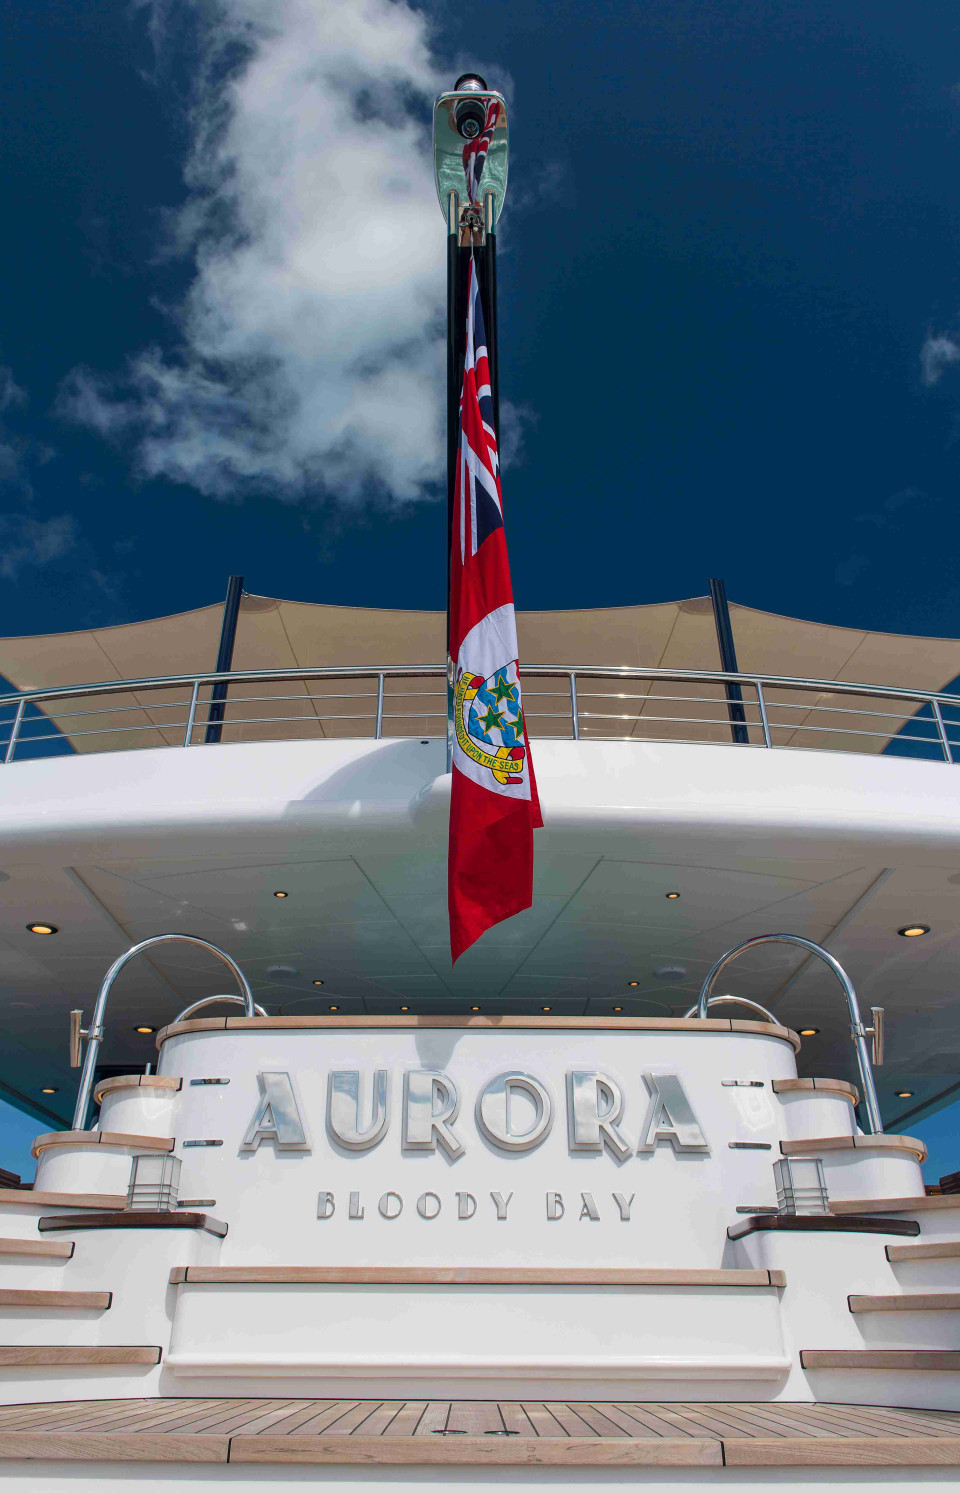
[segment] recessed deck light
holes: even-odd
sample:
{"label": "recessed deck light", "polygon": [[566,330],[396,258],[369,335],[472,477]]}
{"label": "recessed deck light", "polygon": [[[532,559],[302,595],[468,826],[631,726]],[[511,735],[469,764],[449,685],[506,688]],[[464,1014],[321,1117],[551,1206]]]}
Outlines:
{"label": "recessed deck light", "polygon": [[677,891],[670,891],[665,894],[667,900],[678,900],[681,894]]}
{"label": "recessed deck light", "polygon": [[897,929],[898,935],[907,938],[913,938],[923,936],[931,931],[929,925],[911,924]]}
{"label": "recessed deck light", "polygon": [[289,895],[287,891],[283,890],[275,890],[273,893],[274,897],[281,899],[285,898]]}
{"label": "recessed deck light", "polygon": [[50,923],[44,922],[34,922],[26,925],[28,931],[38,935],[54,935],[59,931],[58,927]]}
{"label": "recessed deck light", "polygon": [[409,1011],[409,1007],[406,1005],[404,1005],[400,1007],[401,1012],[405,1012],[404,1013]]}
{"label": "recessed deck light", "polygon": [[339,1009],[339,1005],[335,1004],[331,1004],[328,1009],[332,1012],[337,1012]]}
{"label": "recessed deck light", "polygon": [[316,979],[312,981],[313,986],[317,987],[321,987],[325,982],[321,979]]}
{"label": "recessed deck light", "polygon": [[812,1027],[805,1028],[801,1028],[799,1034],[803,1037],[811,1037],[819,1034],[820,1029]]}
{"label": "recessed deck light", "polygon": [[623,1010],[622,1006],[618,1005],[613,1007],[614,1013],[619,1013]]}
{"label": "recessed deck light", "polygon": [[481,1008],[477,1005],[475,1005],[470,1008],[472,1012],[479,1012]]}
{"label": "recessed deck light", "polygon": [[541,1008],[543,1012],[550,1012],[552,1008],[548,1005],[545,1005]]}
{"label": "recessed deck light", "polygon": [[134,1031],[140,1034],[152,1034],[157,1030],[156,1027],[149,1025],[136,1025]]}
{"label": "recessed deck light", "polygon": [[639,986],[640,982],[636,980],[632,980],[628,982],[628,987],[635,988]]}
{"label": "recessed deck light", "polygon": [[46,1086],[41,1089],[41,1093],[49,1095],[55,1094],[58,1091],[56,1087]]}
{"label": "recessed deck light", "polygon": [[913,1097],[913,1091],[908,1091],[905,1090],[901,1091],[896,1091],[896,1097],[903,1099],[908,1099]]}

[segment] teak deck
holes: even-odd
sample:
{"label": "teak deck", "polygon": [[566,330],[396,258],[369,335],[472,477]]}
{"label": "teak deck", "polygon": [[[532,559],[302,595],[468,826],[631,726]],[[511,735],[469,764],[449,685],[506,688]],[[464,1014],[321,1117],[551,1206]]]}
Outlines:
{"label": "teak deck", "polygon": [[260,1399],[208,1399],[97,1400],[10,1406],[0,1409],[0,1458],[114,1462],[413,1465],[417,1464],[724,1467],[805,1466],[960,1466],[960,1413],[827,1404],[752,1402],[691,1403]]}

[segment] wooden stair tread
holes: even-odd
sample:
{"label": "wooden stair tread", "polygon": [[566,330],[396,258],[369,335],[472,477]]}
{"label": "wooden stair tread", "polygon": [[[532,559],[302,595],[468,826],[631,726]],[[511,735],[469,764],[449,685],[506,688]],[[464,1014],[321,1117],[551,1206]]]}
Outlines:
{"label": "wooden stair tread", "polygon": [[852,1294],[847,1297],[851,1313],[929,1311],[960,1311],[960,1293],[941,1292],[881,1295],[866,1295]]}
{"label": "wooden stair tread", "polygon": [[8,1406],[0,1412],[0,1459],[53,1459],[73,1461],[322,1465],[484,1465],[741,1467],[790,1466],[960,1466],[960,1415],[949,1412],[765,1402],[705,1403],[510,1401],[299,1400],[158,1398],[133,1400],[94,1400]]}
{"label": "wooden stair tread", "polygon": [[0,1345],[0,1367],[133,1365],[138,1364],[155,1364],[160,1362],[161,1347],[134,1345]]}
{"label": "wooden stair tread", "polygon": [[865,1213],[881,1215],[896,1212],[929,1212],[944,1211],[954,1208],[960,1208],[960,1194],[954,1195],[929,1195],[910,1197],[880,1198],[844,1200],[830,1200],[830,1211],[837,1216],[852,1215]]}
{"label": "wooden stair tread", "polygon": [[11,1204],[15,1206],[35,1206],[72,1208],[76,1209],[123,1210],[126,1205],[126,1195],[71,1193],[38,1191],[28,1188],[18,1189],[0,1188],[0,1204]]}
{"label": "wooden stair tread", "polygon": [[787,1140],[780,1141],[780,1152],[786,1156],[801,1156],[819,1152],[832,1152],[848,1150],[906,1152],[912,1154],[921,1163],[927,1159],[927,1147],[922,1140],[902,1135],[875,1134],[871,1135],[849,1135]]}
{"label": "wooden stair tread", "polygon": [[75,1251],[74,1242],[12,1238],[0,1238],[0,1256],[19,1256],[70,1259]]}
{"label": "wooden stair tread", "polygon": [[783,1271],[762,1269],[719,1269],[480,1267],[324,1266],[264,1266],[182,1266],[171,1269],[170,1284],[333,1284],[502,1285],[732,1287],[781,1287],[787,1285]]}
{"label": "wooden stair tread", "polygon": [[0,1309],[7,1307],[30,1307],[68,1309],[90,1309],[107,1310],[111,1306],[113,1293],[109,1291],[77,1291],[50,1289],[12,1289],[0,1288]]}
{"label": "wooden stair tread", "polygon": [[924,1244],[899,1246],[887,1245],[885,1251],[887,1259],[892,1263],[916,1261],[960,1258],[960,1241],[939,1241]]}
{"label": "wooden stair tread", "polygon": [[931,1349],[898,1349],[808,1350],[801,1350],[801,1366],[806,1369],[817,1368],[872,1369],[904,1371],[960,1372],[960,1351]]}
{"label": "wooden stair tread", "polygon": [[131,1133],[94,1130],[73,1130],[44,1133],[36,1137],[31,1146],[31,1155],[37,1160],[46,1149],[100,1145],[115,1146],[148,1151],[173,1152],[175,1141],[170,1137],[157,1137]]}

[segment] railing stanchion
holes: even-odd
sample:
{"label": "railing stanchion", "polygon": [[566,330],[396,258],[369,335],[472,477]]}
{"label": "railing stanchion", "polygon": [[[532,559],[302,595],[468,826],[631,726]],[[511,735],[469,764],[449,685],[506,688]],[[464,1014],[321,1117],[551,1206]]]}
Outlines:
{"label": "railing stanchion", "polygon": [[12,762],[24,714],[26,702],[25,698],[21,696],[18,705],[4,759],[5,763]]}
{"label": "railing stanchion", "polygon": [[192,687],[192,692],[186,725],[183,746],[188,748],[192,743],[192,736],[197,708],[200,683],[199,680],[195,680]]}
{"label": "railing stanchion", "polygon": [[377,675],[376,731],[375,732],[375,737],[378,741],[382,739],[382,730],[384,699],[384,687],[385,677],[383,671]]}
{"label": "railing stanchion", "polygon": [[772,742],[766,709],[766,705],[761,681],[759,679],[754,681],[757,696],[757,700],[765,747],[772,748]]}
{"label": "railing stanchion", "polygon": [[572,730],[572,739],[577,742],[580,738],[580,731],[578,711],[578,702],[576,676],[571,670],[569,677],[570,702]]}
{"label": "railing stanchion", "polygon": [[933,699],[931,703],[945,760],[952,764],[954,760],[951,745],[946,730],[945,723],[943,719],[940,704],[937,699]]}

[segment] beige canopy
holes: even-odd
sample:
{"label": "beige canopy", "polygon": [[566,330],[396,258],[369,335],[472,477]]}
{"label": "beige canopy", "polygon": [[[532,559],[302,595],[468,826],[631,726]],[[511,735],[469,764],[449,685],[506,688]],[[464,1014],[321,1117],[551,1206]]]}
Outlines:
{"label": "beige canopy", "polygon": [[[537,666],[642,666],[670,670],[720,670],[710,599],[705,598],[620,608],[518,613],[528,722],[532,735],[570,735],[569,681],[538,674]],[[242,602],[233,665],[235,670],[276,670],[321,667],[438,666],[444,655],[444,614],[311,604],[249,595]],[[928,691],[943,690],[960,674],[960,640],[895,635],[837,627],[767,613],[733,603],[730,610],[740,670],[746,674],[854,682]],[[223,608],[217,605],[133,624],[71,633],[0,639],[0,671],[18,691],[213,671]],[[376,679],[338,679],[231,684],[223,740],[370,735],[375,717]],[[724,687],[689,682],[594,680],[578,679],[581,735],[730,740]],[[191,690],[177,687],[123,694],[105,692],[43,706],[45,714],[79,751],[181,743]],[[775,743],[801,746],[840,745],[859,751],[880,751],[917,708],[909,703],[768,687],[767,698]],[[442,735],[443,681],[435,678],[388,680],[384,704],[384,735]],[[751,743],[762,741],[755,692],[744,686],[744,707]],[[203,687],[195,740],[202,740],[211,690]],[[24,736],[51,731],[47,721],[37,720]],[[932,725],[912,728],[930,738]]]}

